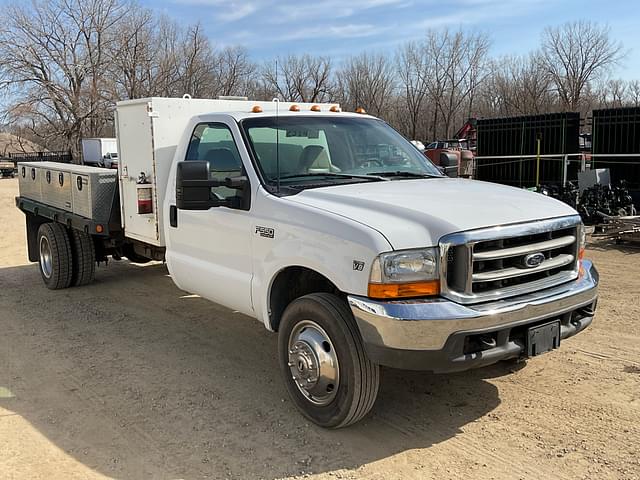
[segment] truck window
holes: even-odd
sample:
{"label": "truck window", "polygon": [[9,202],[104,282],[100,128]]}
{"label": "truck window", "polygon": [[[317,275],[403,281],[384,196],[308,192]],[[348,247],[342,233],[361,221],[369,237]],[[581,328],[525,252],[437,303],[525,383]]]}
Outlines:
{"label": "truck window", "polygon": [[303,172],[329,172],[336,169],[332,167],[331,154],[324,130],[303,127],[297,128],[280,129],[279,136],[276,142],[277,129],[273,126],[251,128],[249,134],[257,157],[266,175],[270,178],[275,178],[277,174],[277,156],[279,160],[280,174],[285,175]]}
{"label": "truck window", "polygon": [[[209,161],[210,178],[221,180],[230,177],[242,175],[242,164],[239,153],[231,132],[227,125],[220,123],[198,124],[194,130],[189,145],[186,157],[186,161]],[[237,195],[239,191],[226,187],[214,187],[210,190],[216,198],[227,199]]]}
{"label": "truck window", "polygon": [[288,115],[279,117],[256,117],[242,120],[241,125],[249,141],[248,145],[253,154],[264,181],[270,185],[298,186],[308,184],[315,186],[344,182],[351,174],[359,176],[370,174],[374,176],[406,172],[414,175],[441,176],[440,172],[409,142],[381,120],[351,116],[300,116]]}

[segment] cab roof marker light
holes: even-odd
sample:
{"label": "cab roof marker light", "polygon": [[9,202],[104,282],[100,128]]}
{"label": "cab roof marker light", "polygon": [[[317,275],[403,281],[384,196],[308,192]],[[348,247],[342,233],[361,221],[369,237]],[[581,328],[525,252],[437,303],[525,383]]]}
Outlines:
{"label": "cab roof marker light", "polygon": [[258,105],[256,105],[252,108],[251,112],[254,113],[262,113],[263,111],[262,107]]}
{"label": "cab roof marker light", "polygon": [[310,110],[316,112],[320,112],[321,110],[320,106],[318,105],[315,105],[311,106]]}
{"label": "cab roof marker light", "polygon": [[300,107],[297,105],[295,104],[290,106],[289,111],[295,112],[299,112],[300,111]]}
{"label": "cab roof marker light", "polygon": [[366,114],[366,110],[362,107],[358,107],[357,109],[356,107],[355,113],[362,114]]}
{"label": "cab roof marker light", "polygon": [[335,112],[333,113],[341,112],[340,106],[334,105],[330,108],[330,112]]}

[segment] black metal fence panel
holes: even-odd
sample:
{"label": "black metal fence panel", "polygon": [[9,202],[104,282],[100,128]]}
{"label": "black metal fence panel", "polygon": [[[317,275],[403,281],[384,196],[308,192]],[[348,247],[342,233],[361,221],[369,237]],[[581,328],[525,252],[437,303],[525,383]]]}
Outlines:
{"label": "black metal fence panel", "polygon": [[[580,114],[577,111],[560,113],[486,119],[478,119],[477,124],[477,148],[476,153],[477,157],[496,156],[522,156],[522,159],[476,159],[476,178],[483,180],[524,187],[535,186],[537,165],[534,157],[538,152],[538,138],[540,142],[540,155],[575,154],[579,152]],[[562,183],[562,157],[550,159],[541,158],[540,163],[540,182],[549,184]],[[578,163],[574,162],[568,167],[568,179],[577,177]]]}
{"label": "black metal fence panel", "polygon": [[[592,153],[597,155],[592,158],[592,168],[610,168],[612,182],[616,183],[622,180],[626,181],[632,189],[640,189],[640,157],[621,157],[617,155],[632,154],[640,154],[640,107],[601,109],[593,111],[592,126]],[[609,158],[605,155],[616,155]]]}
{"label": "black metal fence panel", "polygon": [[15,163],[20,162],[48,161],[64,163],[72,163],[73,159],[71,153],[67,151],[48,151],[44,152],[14,153],[7,154],[7,158]]}

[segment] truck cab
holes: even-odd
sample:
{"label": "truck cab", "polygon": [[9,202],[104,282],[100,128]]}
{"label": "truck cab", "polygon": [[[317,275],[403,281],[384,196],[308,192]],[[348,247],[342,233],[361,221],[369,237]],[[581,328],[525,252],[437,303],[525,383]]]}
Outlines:
{"label": "truck cab", "polygon": [[[336,104],[320,104],[153,98],[119,103],[117,113],[119,164],[117,190],[108,234],[90,219],[65,215],[65,226],[53,232],[64,237],[64,228],[78,238],[76,222],[90,241],[97,259],[106,256],[164,260],[177,287],[255,318],[278,335],[278,356],[285,385],[300,412],[321,426],[335,428],[358,422],[373,407],[378,391],[380,366],[446,373],[485,366],[502,360],[536,357],[590,325],[596,308],[598,276],[595,267],[584,257],[585,233],[578,214],[566,204],[538,194],[500,185],[444,176],[426,157],[382,120],[360,113],[342,112]],[[28,215],[29,258],[39,262],[45,284],[56,264],[45,260],[57,257],[49,241],[43,254],[41,246],[54,215],[45,195],[36,203],[21,195],[16,202]]]}

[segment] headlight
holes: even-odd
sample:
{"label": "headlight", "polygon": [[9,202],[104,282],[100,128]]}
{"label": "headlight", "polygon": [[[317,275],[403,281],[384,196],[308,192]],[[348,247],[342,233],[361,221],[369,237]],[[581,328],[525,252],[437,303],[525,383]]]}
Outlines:
{"label": "headlight", "polygon": [[371,298],[402,298],[439,294],[438,257],[438,247],[430,248],[383,253],[374,260],[371,271],[368,291]]}

